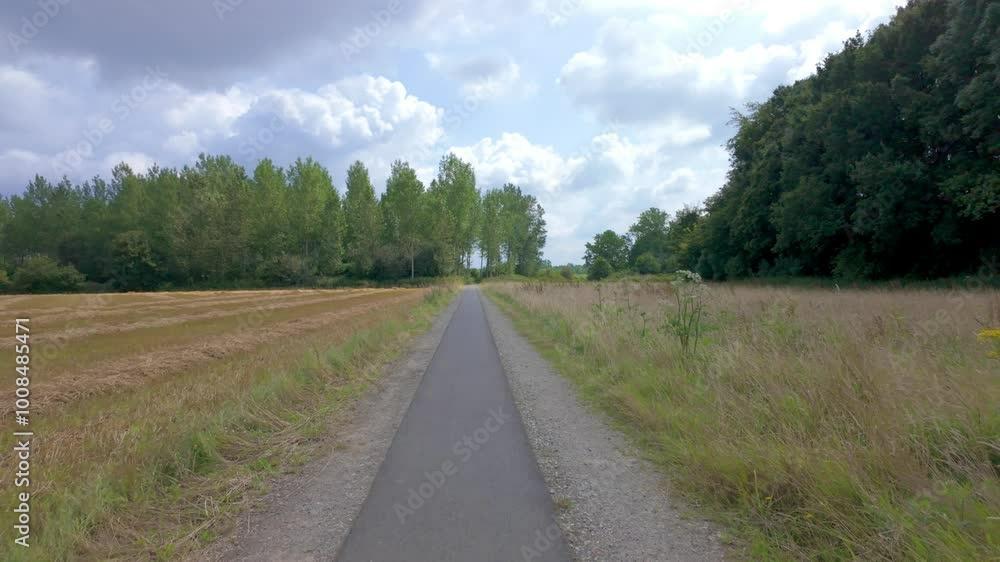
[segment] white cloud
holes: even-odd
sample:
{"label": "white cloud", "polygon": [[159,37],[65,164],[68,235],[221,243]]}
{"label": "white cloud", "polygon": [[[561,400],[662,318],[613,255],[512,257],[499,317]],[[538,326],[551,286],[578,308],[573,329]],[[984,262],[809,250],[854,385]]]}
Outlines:
{"label": "white cloud", "polygon": [[102,168],[106,170],[110,170],[117,165],[121,163],[126,163],[135,173],[144,173],[158,162],[153,156],[140,152],[113,152],[104,157],[101,164]]}
{"label": "white cloud", "polygon": [[776,85],[775,78],[783,79],[789,68],[798,65],[799,53],[793,46],[752,44],[740,49],[728,48],[716,54],[684,53],[673,46],[671,38],[648,20],[630,21],[615,17],[602,28],[596,45],[589,50],[576,53],[562,67],[558,81],[579,104],[593,108],[604,118],[629,122],[647,122],[652,119],[679,118],[684,115],[697,120],[714,119],[716,113],[725,113],[727,106],[738,106],[747,100],[764,94]]}
{"label": "white cloud", "polygon": [[186,130],[170,136],[164,143],[164,149],[174,154],[184,157],[189,157],[198,153],[199,149],[199,144],[197,134],[191,130]]}
{"label": "white cloud", "polygon": [[[311,91],[298,88],[237,84],[221,91],[195,91],[169,82],[153,90],[125,114],[114,111],[121,92],[101,88],[97,80],[87,81],[75,92],[85,110],[71,111],[73,107],[50,114],[64,102],[58,90],[50,85],[59,76],[50,76],[44,64],[36,71],[0,65],[0,79],[32,94],[13,96],[17,104],[0,105],[0,122],[8,124],[0,135],[0,152],[5,170],[0,176],[3,192],[19,189],[36,173],[57,177],[67,172],[76,181],[97,174],[106,175],[117,159],[126,161],[137,170],[143,170],[155,161],[167,167],[189,163],[199,151],[228,154],[250,166],[265,155],[284,165],[297,157],[312,155],[328,166],[336,176],[355,158],[369,163],[377,179],[394,159],[409,154],[434,154],[443,136],[443,110],[409,93],[403,84],[381,76],[359,75],[340,78]],[[102,133],[95,129],[103,122],[112,128]],[[120,87],[120,91],[130,92],[131,83]],[[414,166],[427,166],[426,162],[413,160]]]}
{"label": "white cloud", "polygon": [[233,134],[231,127],[237,118],[247,112],[255,98],[238,87],[232,87],[224,92],[211,91],[200,93],[193,93],[177,88],[177,98],[165,114],[165,124],[178,129],[191,129],[213,133]]}
{"label": "white cloud", "polygon": [[528,189],[553,193],[559,191],[569,185],[585,163],[584,158],[578,156],[564,159],[550,147],[535,145],[522,135],[517,133],[503,133],[499,139],[485,138],[470,147],[453,147],[449,150],[474,165],[481,187],[498,187],[507,182],[512,182]]}

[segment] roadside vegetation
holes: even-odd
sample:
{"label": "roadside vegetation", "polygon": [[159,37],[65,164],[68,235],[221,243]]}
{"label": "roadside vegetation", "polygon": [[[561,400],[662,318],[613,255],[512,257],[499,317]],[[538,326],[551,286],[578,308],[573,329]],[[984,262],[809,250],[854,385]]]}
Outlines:
{"label": "roadside vegetation", "polygon": [[[234,515],[263,493],[272,477],[301,465],[333,443],[337,432],[330,429],[349,403],[376,383],[384,364],[395,357],[455,296],[453,285],[422,289],[319,291],[314,290],[0,297],[0,308],[10,319],[30,311],[32,320],[33,368],[31,423],[38,447],[32,453],[32,530],[30,550],[12,546],[12,540],[0,545],[0,560],[172,559],[225,533]],[[0,437],[4,465],[12,466],[10,431]],[[12,498],[12,481],[3,481],[0,492]]]}
{"label": "roadside vegetation", "polygon": [[695,273],[677,275],[674,282],[557,283],[519,282],[488,284],[487,293],[593,406],[608,414],[697,506],[735,531],[746,557],[763,560],[991,560],[1000,550],[1000,363],[997,358],[1000,294],[971,281],[948,290],[782,288],[701,283]]}

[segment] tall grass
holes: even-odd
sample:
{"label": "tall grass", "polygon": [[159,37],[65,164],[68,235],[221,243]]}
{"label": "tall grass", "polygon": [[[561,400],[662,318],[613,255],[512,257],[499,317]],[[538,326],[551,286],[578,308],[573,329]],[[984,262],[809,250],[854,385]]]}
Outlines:
{"label": "tall grass", "polygon": [[964,291],[778,289],[716,285],[709,287],[701,343],[696,352],[684,354],[675,332],[662,328],[676,312],[675,288],[665,284],[562,285],[492,284],[487,292],[589,400],[615,418],[669,474],[680,490],[743,535],[747,556],[759,559],[882,560],[998,560],[1000,554],[1000,362],[978,335],[986,327],[1000,327],[1000,292]]}

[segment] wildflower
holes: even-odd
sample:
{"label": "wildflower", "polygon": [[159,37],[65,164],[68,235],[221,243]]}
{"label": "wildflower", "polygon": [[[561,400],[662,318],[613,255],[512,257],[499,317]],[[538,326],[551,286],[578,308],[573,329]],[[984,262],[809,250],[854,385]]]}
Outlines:
{"label": "wildflower", "polygon": [[988,357],[1000,359],[1000,329],[985,329],[978,334],[978,338],[986,342],[992,342],[994,350],[988,353]]}

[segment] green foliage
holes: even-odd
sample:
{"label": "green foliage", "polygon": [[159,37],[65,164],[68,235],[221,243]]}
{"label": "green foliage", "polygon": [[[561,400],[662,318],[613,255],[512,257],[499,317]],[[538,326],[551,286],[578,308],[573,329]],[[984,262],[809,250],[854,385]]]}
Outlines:
{"label": "green foliage", "polygon": [[697,350],[698,342],[704,330],[706,299],[706,288],[700,276],[696,273],[688,271],[678,271],[678,279],[672,282],[675,293],[675,309],[666,311],[664,315],[665,321],[664,329],[676,336],[684,353],[693,355]]}
{"label": "green foliage", "polygon": [[638,267],[638,262],[641,257],[648,254],[655,261],[659,262],[666,257],[669,215],[665,212],[656,208],[651,208],[641,214],[636,222],[628,231],[633,242],[630,251],[629,263],[634,267]]}
{"label": "green foliage", "polygon": [[660,273],[660,264],[651,252],[647,252],[638,257],[635,264],[636,270],[639,273],[643,275],[648,275]]}
{"label": "green foliage", "polygon": [[409,261],[411,279],[415,277],[415,257],[422,240],[422,216],[419,212],[421,202],[425,189],[423,183],[417,178],[416,173],[407,163],[397,161],[392,164],[391,174],[387,182],[387,188],[381,202],[383,218],[389,242],[402,251]]}
{"label": "green foliage", "polygon": [[276,287],[305,286],[312,283],[314,277],[306,262],[302,257],[294,255],[282,255],[276,256],[261,264],[257,271],[257,277],[269,286]]}
{"label": "green foliage", "polygon": [[598,258],[603,258],[614,272],[626,269],[629,264],[629,239],[619,235],[610,229],[596,236],[593,242],[586,245],[585,260],[588,266],[592,266]]}
{"label": "green foliage", "polygon": [[61,266],[54,260],[47,256],[35,256],[27,259],[16,271],[13,277],[13,290],[22,293],[60,293],[77,292],[85,278],[81,273],[71,266]]}
{"label": "green foliage", "polygon": [[[38,175],[22,194],[0,199],[0,264],[17,264],[37,255],[49,256],[84,273],[90,289],[150,290],[162,287],[232,288],[354,282],[361,279],[382,281],[468,274],[476,251],[483,257],[485,275],[537,273],[546,239],[544,211],[535,198],[512,184],[480,194],[472,167],[451,154],[445,157],[430,189],[425,190],[410,164],[394,161],[384,197],[378,202],[366,167],[359,161],[350,166],[343,198],[325,168],[312,158],[298,159],[285,171],[266,158],[256,165],[251,176],[228,156],[201,155],[195,164],[179,170],[155,167],[140,175],[124,164],[114,167],[110,182],[97,177],[75,186],[65,179],[54,185]],[[346,272],[354,279],[334,281]]]}
{"label": "green foliage", "polygon": [[158,279],[157,266],[153,256],[153,252],[145,233],[140,230],[132,230],[117,235],[112,242],[112,273],[115,283],[115,288],[122,291],[148,291],[156,288]]}
{"label": "green foliage", "polygon": [[347,255],[356,276],[368,276],[373,270],[380,237],[380,218],[374,190],[370,180],[368,171],[361,162],[357,160],[348,170],[345,204],[346,226],[346,241]]}
{"label": "green foliage", "polygon": [[[845,42],[842,52],[827,56],[813,77],[777,89],[769,100],[732,115],[737,132],[728,144],[732,165],[726,184],[705,203],[705,211],[685,208],[671,220],[659,209],[646,210],[631,229],[630,264],[636,266],[641,255],[651,252],[665,271],[696,270],[707,278],[718,279],[760,276],[834,276],[858,279],[943,277],[973,272],[1000,252],[996,226],[1000,218],[1000,129],[996,125],[1000,109],[1000,58],[1000,5],[974,0],[930,0],[910,3],[868,38],[858,35]],[[605,232],[588,246],[588,256],[604,255],[616,270],[620,269],[621,237]]]}
{"label": "green foliage", "polygon": [[599,281],[608,278],[613,272],[613,268],[607,259],[602,256],[597,256],[589,266],[587,278],[591,281]]}
{"label": "green foliage", "polygon": [[520,187],[507,183],[500,189],[488,190],[483,197],[480,214],[481,219],[480,252],[483,257],[486,274],[490,276],[514,274],[528,276],[537,274],[541,265],[541,250],[546,241],[546,224],[544,220],[544,211],[534,196],[523,193]]}
{"label": "green foliage", "polygon": [[568,281],[574,280],[575,276],[574,271],[572,267],[568,265],[561,267],[559,271],[562,278]]}

